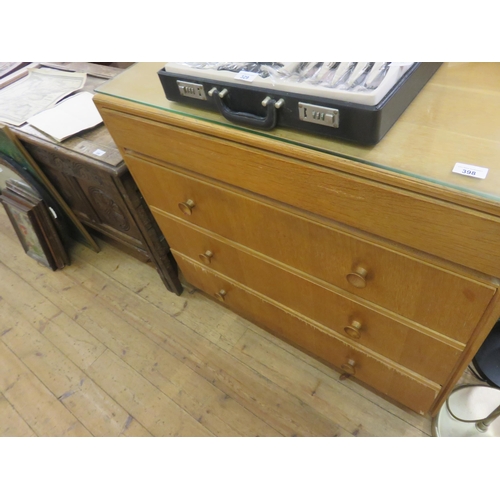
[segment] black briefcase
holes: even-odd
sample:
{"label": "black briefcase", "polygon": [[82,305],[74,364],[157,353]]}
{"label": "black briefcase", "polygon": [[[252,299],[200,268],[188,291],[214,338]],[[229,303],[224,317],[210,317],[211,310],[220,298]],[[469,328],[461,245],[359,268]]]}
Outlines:
{"label": "black briefcase", "polygon": [[437,70],[441,63],[284,63],[263,62],[240,63],[167,63],[158,73],[167,99],[205,109],[216,110],[231,123],[263,130],[270,130],[276,127],[284,127],[367,145],[373,145],[380,141]]}

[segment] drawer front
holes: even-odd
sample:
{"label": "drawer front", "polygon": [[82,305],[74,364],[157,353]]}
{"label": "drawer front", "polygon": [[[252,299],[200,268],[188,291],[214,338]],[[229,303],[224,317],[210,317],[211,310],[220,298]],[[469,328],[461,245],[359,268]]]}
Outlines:
{"label": "drawer front", "polygon": [[114,138],[121,146],[268,197],[341,222],[351,226],[432,254],[493,276],[500,276],[500,219],[452,204],[329,169],[191,131],[187,131],[149,120],[136,118],[121,112],[103,110],[105,122],[113,132]]}
{"label": "drawer front", "polygon": [[448,378],[461,354],[461,346],[452,346],[395,320],[345,296],[270,263],[243,249],[239,249],[215,236],[196,229],[192,226],[168,216],[156,214],[160,227],[168,236],[174,255],[179,252],[236,281],[335,331],[372,350],[439,384],[443,384]]}
{"label": "drawer front", "polygon": [[[467,342],[494,293],[493,288],[360,239],[282,210],[247,196],[185,176],[155,164],[127,156],[126,161],[153,212],[158,215],[157,209],[179,216],[192,223],[252,249],[294,268],[321,279],[463,343]],[[195,205],[187,216],[177,205],[191,199]],[[443,313],[450,304],[462,312],[460,316],[452,317]],[[164,232],[166,238],[170,243],[170,235]],[[367,272],[362,278],[360,269]]]}
{"label": "drawer front", "polygon": [[213,296],[224,291],[224,303],[234,311],[251,321],[271,331],[278,336],[320,359],[345,371],[354,365],[354,376],[382,393],[423,414],[428,411],[441,387],[414,376],[410,373],[402,371],[378,358],[341,341],[307,322],[303,319],[250,292],[236,283],[214,273],[178,253],[176,258],[187,281],[201,290]]}

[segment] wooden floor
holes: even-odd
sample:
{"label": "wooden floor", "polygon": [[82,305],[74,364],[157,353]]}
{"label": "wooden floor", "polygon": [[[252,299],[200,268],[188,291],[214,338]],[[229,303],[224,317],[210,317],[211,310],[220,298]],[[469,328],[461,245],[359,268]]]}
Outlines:
{"label": "wooden floor", "polygon": [[178,297],[168,292],[154,269],[104,243],[98,254],[79,244],[72,251],[72,265],[54,273],[25,255],[5,213],[0,210],[0,436],[421,436],[430,436],[430,420],[389,402],[351,380],[339,380],[339,374],[232,313],[193,289]]}

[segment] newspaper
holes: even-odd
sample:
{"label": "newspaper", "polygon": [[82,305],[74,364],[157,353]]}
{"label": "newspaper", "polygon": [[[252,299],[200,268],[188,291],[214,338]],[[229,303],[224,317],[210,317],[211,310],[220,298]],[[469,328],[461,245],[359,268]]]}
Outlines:
{"label": "newspaper", "polygon": [[26,122],[29,118],[53,106],[64,97],[84,86],[87,74],[83,73],[76,73],[46,69],[29,69],[28,76],[0,90],[0,121],[15,126],[19,126]]}

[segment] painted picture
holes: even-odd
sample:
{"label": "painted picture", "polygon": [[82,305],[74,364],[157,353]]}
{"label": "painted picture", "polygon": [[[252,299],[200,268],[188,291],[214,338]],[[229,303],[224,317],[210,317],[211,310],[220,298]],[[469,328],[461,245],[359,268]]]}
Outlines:
{"label": "painted picture", "polygon": [[33,213],[33,207],[19,203],[15,200],[9,198],[7,194],[1,194],[0,199],[6,211],[20,241],[26,253],[31,257],[52,270],[57,269],[40,227],[39,226],[36,218]]}

